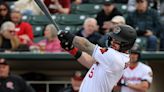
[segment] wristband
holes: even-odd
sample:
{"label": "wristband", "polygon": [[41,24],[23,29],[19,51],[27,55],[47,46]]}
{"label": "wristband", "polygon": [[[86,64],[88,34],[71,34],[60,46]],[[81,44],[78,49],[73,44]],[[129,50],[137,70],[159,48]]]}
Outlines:
{"label": "wristband", "polygon": [[79,49],[74,47],[73,49],[68,52],[75,57],[77,60],[82,54],[82,53]]}

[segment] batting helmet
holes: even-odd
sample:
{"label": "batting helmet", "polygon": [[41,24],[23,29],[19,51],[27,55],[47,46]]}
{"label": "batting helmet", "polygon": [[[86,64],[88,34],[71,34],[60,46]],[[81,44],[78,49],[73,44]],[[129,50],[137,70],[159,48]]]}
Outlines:
{"label": "batting helmet", "polygon": [[130,26],[128,25],[117,25],[112,28],[111,29],[109,33],[109,36],[114,39],[115,39],[121,43],[120,46],[120,51],[123,51],[130,50],[135,42],[135,41],[137,37],[136,30]]}

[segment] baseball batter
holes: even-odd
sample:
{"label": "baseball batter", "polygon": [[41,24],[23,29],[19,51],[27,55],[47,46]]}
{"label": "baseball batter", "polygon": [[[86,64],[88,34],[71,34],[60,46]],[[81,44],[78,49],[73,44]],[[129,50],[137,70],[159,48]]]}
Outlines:
{"label": "baseball batter", "polygon": [[107,48],[103,48],[97,45],[94,45],[84,38],[76,36],[66,31],[63,31],[58,34],[58,36],[61,42],[61,46],[76,58],[78,62],[79,62],[86,67],[90,69],[86,75],[84,79],[80,88],[80,92],[111,92],[114,86],[118,82],[122,75],[125,68],[126,64],[129,60],[129,56],[128,51],[133,45],[136,39],[136,31],[131,27],[127,25],[118,25],[114,27],[113,27],[110,32],[109,35],[112,39],[113,40],[109,41],[111,44],[111,46]]}

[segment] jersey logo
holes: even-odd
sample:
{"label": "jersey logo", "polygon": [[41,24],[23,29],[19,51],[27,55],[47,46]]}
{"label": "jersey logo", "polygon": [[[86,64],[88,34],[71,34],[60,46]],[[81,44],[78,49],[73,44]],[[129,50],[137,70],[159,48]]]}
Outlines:
{"label": "jersey logo", "polygon": [[94,69],[93,67],[89,74],[89,78],[92,78],[94,74]]}
{"label": "jersey logo", "polygon": [[100,48],[101,53],[104,54],[106,52],[107,52],[108,49],[106,48]]}

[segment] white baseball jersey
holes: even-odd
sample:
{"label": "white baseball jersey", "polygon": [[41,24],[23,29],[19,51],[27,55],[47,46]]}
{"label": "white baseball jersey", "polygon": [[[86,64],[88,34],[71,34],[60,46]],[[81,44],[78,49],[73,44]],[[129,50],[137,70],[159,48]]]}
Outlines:
{"label": "white baseball jersey", "polygon": [[125,65],[125,63],[129,61],[129,55],[124,53],[119,52],[111,48],[105,49],[104,49],[98,46],[96,46],[93,53],[93,58],[97,61],[90,69],[86,75],[81,85],[80,90],[79,92],[111,92],[114,86],[118,82],[121,77],[122,76]]}
{"label": "white baseball jersey", "polygon": [[[140,62],[138,62],[138,64],[134,69],[130,69],[129,67],[124,70],[123,78],[122,76],[121,82],[125,82],[133,84],[141,83],[143,81],[148,81],[150,84],[152,81],[152,72],[151,68],[147,65],[144,64]],[[123,86],[122,85],[121,92],[138,92],[140,91],[136,91],[130,88]]]}

